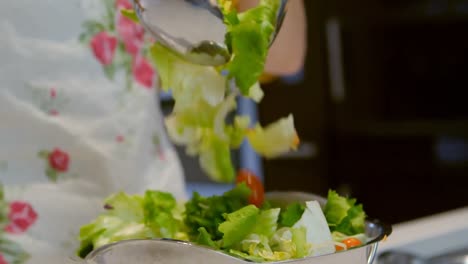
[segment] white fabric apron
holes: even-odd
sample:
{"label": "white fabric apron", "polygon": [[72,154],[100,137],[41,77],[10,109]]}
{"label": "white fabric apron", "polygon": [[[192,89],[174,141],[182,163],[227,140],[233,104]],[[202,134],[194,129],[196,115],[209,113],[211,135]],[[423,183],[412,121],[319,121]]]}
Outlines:
{"label": "white fabric apron", "polygon": [[134,83],[132,89],[128,89],[121,78],[111,82],[104,74],[101,65],[94,56],[90,48],[77,40],[85,19],[99,15],[101,0],[40,0],[21,0],[11,1],[1,0],[0,5],[0,180],[5,186],[6,200],[27,201],[37,213],[37,221],[24,233],[8,236],[20,244],[32,256],[27,263],[49,264],[62,263],[78,248],[77,236],[80,226],[95,218],[102,209],[102,200],[110,194],[122,190],[129,193],[141,193],[148,189],[158,189],[172,192],[178,198],[185,198],[185,188],[182,170],[174,150],[166,138],[160,109],[155,88]]}

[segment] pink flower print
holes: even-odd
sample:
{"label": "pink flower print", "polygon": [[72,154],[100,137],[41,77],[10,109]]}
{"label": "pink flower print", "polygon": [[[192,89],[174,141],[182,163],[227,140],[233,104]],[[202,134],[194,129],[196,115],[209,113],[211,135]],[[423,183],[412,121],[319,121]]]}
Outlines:
{"label": "pink flower print", "polygon": [[158,155],[157,155],[159,160],[161,161],[165,161],[166,159],[166,154],[164,150],[160,149],[158,151]]}
{"label": "pink flower print", "polygon": [[57,95],[57,92],[55,88],[53,86],[50,90],[50,97],[53,99],[55,99]]}
{"label": "pink flower print", "polygon": [[154,81],[155,77],[155,71],[152,65],[144,58],[140,56],[139,56],[134,60],[133,65],[133,74],[134,78],[137,82],[138,83],[149,89],[151,89],[153,86]]}
{"label": "pink flower print", "polygon": [[104,65],[108,65],[112,63],[117,45],[117,38],[112,36],[105,32],[100,32],[94,36],[91,40],[91,46],[94,54],[100,63]]}
{"label": "pink flower print", "polygon": [[49,112],[50,115],[53,116],[58,116],[59,114],[59,112],[55,109],[51,109]]}
{"label": "pink flower print", "polygon": [[56,182],[58,178],[61,173],[66,173],[68,170],[70,162],[70,157],[68,153],[58,148],[56,148],[50,152],[46,150],[38,152],[38,156],[46,161],[46,169],[45,173],[51,182]]}
{"label": "pink flower print", "polygon": [[5,259],[3,255],[0,253],[0,264],[9,264]]}
{"label": "pink flower print", "polygon": [[11,234],[21,234],[27,231],[36,221],[38,217],[37,213],[35,211],[30,204],[25,202],[19,201],[15,201],[10,203],[9,214],[8,213],[9,224],[5,227],[5,231]]}
{"label": "pink flower print", "polygon": [[131,3],[127,0],[117,0],[116,2],[116,6],[119,10],[122,9],[131,9],[133,8]]}
{"label": "pink flower print", "polygon": [[121,143],[125,141],[125,140],[124,136],[120,135],[119,134],[116,138],[116,141],[119,143]]}
{"label": "pink flower print", "polygon": [[50,167],[54,169],[59,172],[65,172],[68,170],[69,162],[69,154],[57,148],[50,153],[48,158]]}
{"label": "pink flower print", "polygon": [[144,41],[144,29],[141,25],[136,23],[130,19],[124,16],[119,13],[117,16],[117,23],[116,27],[119,34],[124,44],[126,51],[134,57],[139,53],[143,45]]}

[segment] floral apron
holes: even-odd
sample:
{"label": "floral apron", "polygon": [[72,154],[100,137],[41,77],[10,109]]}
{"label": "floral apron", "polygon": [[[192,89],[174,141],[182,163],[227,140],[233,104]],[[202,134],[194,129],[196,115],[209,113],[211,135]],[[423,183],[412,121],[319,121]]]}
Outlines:
{"label": "floral apron", "polygon": [[102,201],[108,195],[122,190],[129,193],[141,193],[148,189],[158,189],[172,192],[178,198],[185,198],[184,178],[176,153],[166,137],[157,95],[157,79],[153,65],[147,57],[147,46],[150,41],[140,26],[120,15],[119,9],[131,6],[128,1],[100,0],[18,0],[0,2],[0,181],[4,186],[4,194],[0,195],[0,264],[32,263],[45,264],[64,263],[77,249],[79,227],[95,218],[102,209]]}

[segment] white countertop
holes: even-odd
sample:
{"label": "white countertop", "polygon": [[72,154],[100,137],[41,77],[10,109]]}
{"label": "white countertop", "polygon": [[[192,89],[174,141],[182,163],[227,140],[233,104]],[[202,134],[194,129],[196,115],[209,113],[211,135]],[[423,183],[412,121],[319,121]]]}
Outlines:
{"label": "white countertop", "polygon": [[399,250],[408,253],[412,253],[424,258],[432,257],[459,250],[468,248],[468,207],[459,209],[399,224],[393,226],[393,232],[386,242],[381,243],[379,250],[379,254],[392,250]]}

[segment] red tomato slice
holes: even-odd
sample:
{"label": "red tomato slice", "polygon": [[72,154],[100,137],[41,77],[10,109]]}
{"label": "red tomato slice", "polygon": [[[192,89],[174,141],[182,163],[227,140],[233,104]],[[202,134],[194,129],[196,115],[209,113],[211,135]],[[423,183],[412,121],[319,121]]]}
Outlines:
{"label": "red tomato slice", "polygon": [[245,182],[247,186],[251,189],[252,192],[249,198],[249,203],[255,205],[259,207],[263,204],[264,198],[264,188],[262,183],[258,177],[255,174],[248,170],[243,169],[238,172],[236,180],[236,183],[240,183]]}

